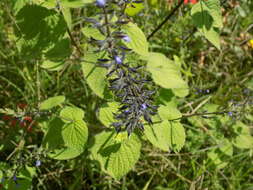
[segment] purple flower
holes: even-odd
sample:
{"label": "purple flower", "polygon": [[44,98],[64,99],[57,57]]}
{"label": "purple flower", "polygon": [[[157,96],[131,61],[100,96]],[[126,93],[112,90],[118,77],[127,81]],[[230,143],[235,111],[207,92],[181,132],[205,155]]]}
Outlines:
{"label": "purple flower", "polygon": [[126,42],[130,42],[131,40],[129,36],[124,36],[122,39]]}
{"label": "purple flower", "polygon": [[231,118],[233,116],[233,112],[229,111],[228,114]]}
{"label": "purple flower", "polygon": [[144,102],[141,106],[142,111],[143,110],[147,109],[147,106]]}
{"label": "purple flower", "polygon": [[96,0],[96,5],[101,8],[105,7],[106,3],[106,0]]}
{"label": "purple flower", "polygon": [[117,64],[122,64],[122,60],[119,56],[115,56],[114,58]]}
{"label": "purple flower", "polygon": [[15,174],[13,177],[13,181],[17,181],[17,178]]}
{"label": "purple flower", "polygon": [[39,167],[41,165],[41,161],[39,160],[37,160],[35,164],[36,167]]}

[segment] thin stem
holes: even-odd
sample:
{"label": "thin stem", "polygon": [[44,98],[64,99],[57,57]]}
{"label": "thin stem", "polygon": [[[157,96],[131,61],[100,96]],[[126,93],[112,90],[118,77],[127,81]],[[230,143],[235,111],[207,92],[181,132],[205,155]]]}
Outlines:
{"label": "thin stem", "polygon": [[152,36],[153,38],[154,34],[158,32],[169,19],[174,15],[176,11],[180,8],[184,1],[182,0],[179,2],[179,3],[170,13],[157,27],[157,29],[156,27],[154,31],[153,29],[153,31],[147,38],[148,41]]}
{"label": "thin stem", "polygon": [[[83,55],[83,52],[77,43],[74,39],[74,38],[69,28],[67,28],[67,32],[73,45],[75,46],[80,55]],[[64,17],[64,14],[63,13],[59,2],[57,2],[58,4],[58,9],[60,14]]]}
{"label": "thin stem", "polygon": [[[181,119],[195,116],[199,116],[212,115],[223,115],[229,113],[229,111],[223,111],[219,112],[209,112],[197,113],[189,114],[185,114],[182,116],[174,119],[168,120],[166,121],[172,121],[181,120]],[[152,123],[154,124],[158,124],[163,122],[163,120],[158,121]],[[146,123],[143,125],[147,125],[149,123]]]}

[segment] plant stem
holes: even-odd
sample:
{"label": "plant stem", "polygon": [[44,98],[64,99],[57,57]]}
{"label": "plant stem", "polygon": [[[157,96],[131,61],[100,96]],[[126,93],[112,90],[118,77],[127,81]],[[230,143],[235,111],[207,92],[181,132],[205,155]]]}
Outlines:
{"label": "plant stem", "polygon": [[176,11],[180,8],[184,1],[182,0],[179,2],[179,3],[170,13],[157,27],[157,29],[156,27],[154,31],[153,29],[153,31],[147,38],[148,41],[151,37],[153,37],[155,33],[159,31],[168,20],[173,16]]}

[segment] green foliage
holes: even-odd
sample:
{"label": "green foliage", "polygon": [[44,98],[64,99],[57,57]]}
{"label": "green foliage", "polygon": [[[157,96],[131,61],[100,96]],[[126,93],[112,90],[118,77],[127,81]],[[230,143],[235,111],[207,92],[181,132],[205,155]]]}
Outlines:
{"label": "green foliage", "polygon": [[129,16],[133,16],[137,14],[142,10],[144,9],[144,7],[143,3],[132,3],[128,5],[125,11],[125,13]]}
{"label": "green foliage", "polygon": [[48,126],[48,130],[46,134],[43,142],[44,146],[53,151],[49,153],[50,157],[61,160],[73,158],[81,154],[85,150],[88,138],[88,129],[86,123],[83,121],[84,113],[81,109],[73,107],[65,107],[60,113],[61,120],[58,118],[53,119]]}
{"label": "green foliage", "polygon": [[49,98],[48,99],[42,102],[40,106],[40,110],[50,110],[52,108],[61,104],[65,101],[65,97],[63,96],[57,96]]}
{"label": "green foliage", "polygon": [[180,72],[180,68],[172,61],[164,56],[163,54],[157,53],[150,53],[144,58],[148,61],[147,65],[147,69],[152,75],[154,82],[164,88],[168,89],[172,89],[173,93],[179,97],[183,97],[187,95],[189,91],[188,90],[188,86],[186,82],[182,79]]}
{"label": "green foliage", "polygon": [[[18,12],[16,16],[17,22],[16,34],[17,38],[17,44],[21,54],[27,59],[30,58],[38,58],[43,55],[50,59],[56,59],[61,58],[66,56],[66,53],[61,54],[61,50],[66,49],[66,39],[63,38],[65,34],[67,25],[66,24],[63,17],[59,15],[56,11],[47,9],[43,7],[36,5],[26,5]],[[69,55],[69,51],[67,51],[67,55]],[[64,40],[63,42],[60,40]],[[63,51],[66,52],[66,50]]]}
{"label": "green foliage", "polygon": [[148,54],[148,46],[149,46],[144,33],[143,32],[136,24],[132,23],[129,23],[122,28],[124,32],[128,35],[131,41],[129,42],[124,42],[127,47],[131,49],[136,53],[144,56]]}
{"label": "green foliage", "polygon": [[95,94],[101,98],[106,98],[106,95],[108,95],[108,92],[106,78],[107,70],[104,68],[98,67],[95,65],[94,64],[100,55],[92,53],[93,52],[87,52],[87,54],[85,57],[85,61],[82,62],[82,70],[87,83],[88,83],[89,87],[92,89]]}
{"label": "green foliage", "polygon": [[219,49],[220,49],[220,41],[219,32],[222,27],[222,17],[221,12],[220,1],[218,0],[209,0],[207,1],[200,1],[195,5],[193,7],[191,11],[193,22],[197,28],[213,45]]}
{"label": "green foliage", "polygon": [[101,106],[99,113],[99,119],[103,124],[103,125],[108,127],[115,121],[113,113],[117,113],[115,112],[117,111],[119,107],[118,103],[114,102],[110,102],[106,103],[107,104]]}
{"label": "green foliage", "polygon": [[94,146],[92,146],[91,151],[92,159],[97,160],[100,164],[103,170],[104,170],[116,179],[120,179],[130,170],[131,170],[139,158],[140,155],[141,143],[138,137],[134,133],[129,139],[126,133],[115,134],[115,132],[103,132],[95,136],[94,142]]}
{"label": "green foliage", "polygon": [[[252,131],[252,93],[253,87],[251,46],[247,46],[245,42],[252,37],[252,13],[253,5],[250,1],[242,0],[240,4],[222,3],[218,0],[200,0],[195,5],[181,4],[180,14],[175,13],[152,38],[146,39],[177,5],[166,1],[151,0],[141,3],[130,3],[126,8],[113,5],[104,9],[96,6],[94,0],[29,0],[9,1],[5,0],[0,3],[0,146],[1,155],[0,170],[0,189],[72,189],[208,189],[251,189],[253,140]],[[117,55],[124,60],[124,67],[140,66],[137,70],[139,77],[147,79],[140,88],[156,91],[153,98],[143,100],[138,96],[140,102],[153,101],[158,108],[156,115],[152,116],[152,126],[145,122],[145,117],[140,117],[136,122],[144,124],[144,131],[134,130],[129,137],[126,131],[116,132],[111,124],[118,121],[115,117],[124,104],[111,92],[110,81],[115,79],[116,74],[108,75],[111,71],[106,68],[115,60],[114,53],[109,52],[110,46],[101,51],[95,44],[115,40],[118,46],[124,45],[132,50]],[[122,28],[114,23],[122,17],[121,13],[127,14],[126,24]],[[199,34],[205,37],[216,49],[199,38]],[[99,21],[92,24],[87,22],[88,17]],[[131,40],[123,40],[119,30]],[[108,59],[104,65],[100,65],[99,59]],[[141,114],[146,108],[139,109],[135,107],[133,111],[139,110]],[[42,161],[42,165],[36,166],[35,161]],[[122,76],[128,75],[130,70],[125,70]],[[103,16],[107,10],[108,22]],[[112,16],[109,11],[119,11]],[[126,85],[136,85],[132,80]],[[14,174],[19,179],[13,182]],[[197,29],[197,36],[194,31],[193,24]],[[224,23],[221,12],[222,8],[224,17]],[[147,83],[150,79],[155,83]],[[139,94],[130,90],[132,94]],[[126,95],[125,100],[129,101]]]}

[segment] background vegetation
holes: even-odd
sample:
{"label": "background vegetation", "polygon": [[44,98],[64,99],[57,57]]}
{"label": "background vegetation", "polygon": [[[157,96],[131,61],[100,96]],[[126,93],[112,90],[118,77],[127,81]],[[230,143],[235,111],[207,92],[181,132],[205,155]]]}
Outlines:
{"label": "background vegetation", "polygon": [[[253,92],[253,43],[249,43],[253,36],[253,1],[249,0],[221,1],[223,21],[223,26],[220,33],[221,41],[219,50],[199,33],[192,22],[190,12],[192,4],[182,4],[158,32],[148,39],[150,51],[161,52],[169,58],[180,62],[184,79],[188,82],[190,92],[188,96],[177,100],[178,108],[183,115],[181,120],[186,132],[185,144],[179,152],[160,150],[144,139],[139,160],[131,171],[119,180],[113,178],[101,170],[100,165],[89,156],[89,151],[86,151],[76,158],[68,160],[56,160],[48,157],[41,147],[43,136],[47,127],[45,123],[49,116],[34,118],[26,118],[24,126],[17,121],[18,117],[10,117],[2,112],[0,123],[0,189],[87,189],[144,189],[167,190],[171,189],[210,190],[249,190],[253,189],[253,161],[252,157],[253,149],[252,126],[253,118],[252,112]],[[72,14],[72,29],[68,29],[68,35],[60,30],[52,32],[50,27],[54,25],[53,20],[50,26],[45,25],[43,20],[38,20],[40,15],[35,12],[25,13],[23,7],[30,5],[38,6],[45,1],[19,0],[1,0],[0,5],[0,108],[10,108],[17,113],[22,111],[33,113],[39,108],[41,102],[50,97],[61,95],[65,96],[65,105],[76,106],[85,110],[85,121],[89,127],[90,135],[94,135],[100,132],[105,128],[97,116],[98,110],[106,101],[94,93],[85,77],[80,64],[80,49],[85,49],[87,45],[85,36],[82,32],[84,17],[94,15],[97,10],[92,4],[81,8],[72,8],[62,14]],[[151,0],[143,3],[143,10],[130,17],[148,37],[155,29],[171,12],[178,5],[177,1],[169,0],[165,1]],[[18,25],[27,15],[31,25],[38,22],[44,27],[40,38],[35,41],[22,42]],[[39,57],[45,48],[52,46],[51,41],[44,40],[43,35],[49,35],[52,41],[61,37],[71,40],[63,43],[60,48],[48,53],[46,57],[60,58],[67,58],[65,62],[54,65],[44,61],[45,57]],[[28,40],[36,32],[37,28],[30,27],[28,22],[26,28],[21,28],[26,34]],[[165,95],[160,95],[161,102],[164,98],[170,98],[170,91],[165,91]],[[26,134],[26,146],[22,147],[23,134]],[[221,112],[227,110],[221,114],[202,114],[206,112]],[[13,179],[16,170],[20,171],[17,179]],[[56,108],[52,113],[58,113]]]}

